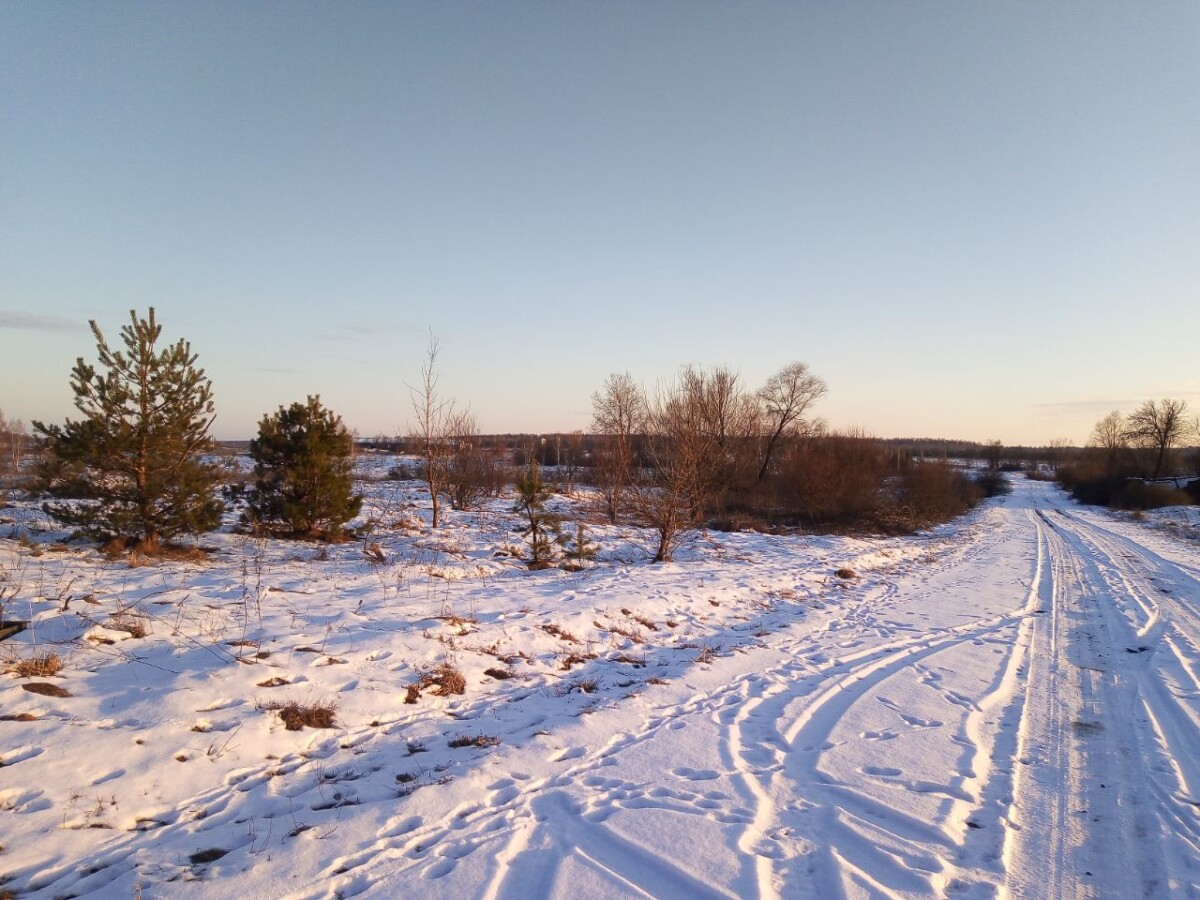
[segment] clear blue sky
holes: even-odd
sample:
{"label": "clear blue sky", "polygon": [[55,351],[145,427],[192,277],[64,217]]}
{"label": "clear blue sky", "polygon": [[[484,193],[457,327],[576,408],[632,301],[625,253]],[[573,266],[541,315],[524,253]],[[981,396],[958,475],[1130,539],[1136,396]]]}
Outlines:
{"label": "clear blue sky", "polygon": [[114,340],[130,309],[156,306],[166,337],[188,337],[215,385],[218,437],[250,437],[261,414],[315,392],[364,435],[405,428],[429,329],[441,339],[442,388],[472,407],[488,432],[586,429],[592,393],[613,370],[653,385],[685,363],[731,365],[754,387],[782,365],[804,359],[831,387],[819,411],[836,427],[860,427],[880,436],[927,435],[1038,444],[1061,436],[1081,443],[1102,414],[1159,395],[1200,400],[1200,3],[1170,3],[219,3],[0,3],[0,409],[10,416],[58,421],[72,413],[67,377],[76,356],[95,359],[85,321],[94,317]]}

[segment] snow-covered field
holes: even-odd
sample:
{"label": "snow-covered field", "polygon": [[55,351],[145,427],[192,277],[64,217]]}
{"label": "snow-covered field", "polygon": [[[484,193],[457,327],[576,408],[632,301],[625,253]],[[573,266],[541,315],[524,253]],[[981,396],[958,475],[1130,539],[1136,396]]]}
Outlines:
{"label": "snow-covered field", "polygon": [[[55,651],[65,665],[55,677],[0,677],[0,890],[21,897],[480,897],[1193,896],[1200,892],[1200,553],[1193,522],[1159,528],[1072,505],[1053,485],[1016,480],[1014,492],[933,533],[898,540],[704,534],[669,565],[648,565],[635,530],[591,527],[600,561],[581,572],[529,572],[506,552],[520,543],[503,501],[430,532],[419,497],[384,483],[371,486],[383,563],[366,558],[362,542],[328,548],[221,533],[204,537],[208,561],[130,567],[42,535],[0,542],[7,618],[32,619],[31,628],[0,643],[4,663]],[[287,730],[273,704],[334,704],[336,727]],[[438,696],[432,683],[406,704],[409,687],[445,663],[462,672],[466,693]],[[63,688],[68,697],[29,692],[35,682]]]}

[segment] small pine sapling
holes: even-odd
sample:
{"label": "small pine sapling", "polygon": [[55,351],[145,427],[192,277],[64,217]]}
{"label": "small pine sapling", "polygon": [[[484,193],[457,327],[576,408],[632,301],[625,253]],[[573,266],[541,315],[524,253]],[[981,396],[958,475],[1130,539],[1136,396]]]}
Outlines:
{"label": "small pine sapling", "polygon": [[528,561],[529,569],[542,569],[551,566],[553,537],[558,533],[560,517],[545,508],[554,491],[542,479],[536,459],[530,454],[528,468],[516,479],[517,501],[513,507],[513,511],[521,514],[529,524],[528,536],[532,556]]}
{"label": "small pine sapling", "polygon": [[574,536],[565,540],[565,552],[568,562],[566,568],[570,571],[579,571],[585,568],[587,562],[594,560],[598,550],[598,546],[588,539],[584,525],[580,522],[576,527]]}

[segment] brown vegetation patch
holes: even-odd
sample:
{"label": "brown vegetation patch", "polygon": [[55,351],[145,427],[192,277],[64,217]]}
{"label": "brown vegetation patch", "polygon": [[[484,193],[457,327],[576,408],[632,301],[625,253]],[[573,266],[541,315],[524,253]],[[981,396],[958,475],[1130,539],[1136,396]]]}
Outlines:
{"label": "brown vegetation patch", "polygon": [[291,683],[285,678],[276,676],[268,679],[262,682],[258,683],[257,687],[268,688],[283,686]]}
{"label": "brown vegetation patch", "polygon": [[431,670],[423,673],[418,681],[408,686],[405,699],[405,703],[416,703],[422,690],[433,688],[431,692],[434,696],[445,697],[454,694],[464,694],[466,685],[465,679],[460,670],[451,663],[444,662],[439,664]]}
{"label": "brown vegetation patch", "polygon": [[0,715],[0,721],[29,722],[39,720],[40,717],[32,713],[25,713]]}
{"label": "brown vegetation patch", "polygon": [[644,643],[644,639],[640,631],[636,629],[613,624],[609,626],[609,631],[627,638],[634,644],[640,644]]}
{"label": "brown vegetation patch", "polygon": [[127,633],[133,638],[145,638],[149,633],[149,628],[144,618],[124,612],[118,612],[109,619],[105,627],[117,631],[123,631]]}
{"label": "brown vegetation patch", "polygon": [[52,697],[63,698],[74,696],[69,691],[57,685],[46,682],[32,682],[21,685],[24,690],[35,694]]}
{"label": "brown vegetation patch", "polygon": [[591,694],[596,692],[600,686],[600,681],[596,678],[587,678],[573,682],[565,687],[564,694],[575,692],[586,694]]}
{"label": "brown vegetation patch", "polygon": [[597,655],[594,653],[585,653],[573,652],[563,657],[561,661],[561,668],[565,671],[569,671],[573,665],[596,659]]}
{"label": "brown vegetation patch", "polygon": [[269,701],[258,706],[261,710],[278,711],[281,719],[284,723],[286,730],[293,731],[301,730],[305,727],[320,728],[332,728],[336,726],[336,703],[330,700],[305,703],[303,704],[296,701]]}
{"label": "brown vegetation patch", "polygon": [[180,562],[202,562],[208,558],[209,552],[203,548],[164,544],[148,545],[142,541],[126,537],[118,537],[108,541],[99,548],[99,552],[110,560],[127,559],[131,567],[138,567],[150,560],[158,560]]}
{"label": "brown vegetation patch", "polygon": [[858,577],[855,571],[847,567],[841,567],[834,572],[835,576],[841,579],[854,579]]}
{"label": "brown vegetation patch", "polygon": [[493,668],[484,669],[484,674],[497,680],[507,680],[514,677],[514,673],[507,669]]}
{"label": "brown vegetation patch", "polygon": [[480,734],[472,736],[463,734],[455,737],[448,741],[448,746],[452,748],[459,748],[471,746],[481,748],[488,748],[496,746],[501,743],[501,739],[498,737]]}
{"label": "brown vegetation patch", "polygon": [[571,643],[579,643],[579,639],[575,635],[568,631],[553,623],[548,623],[540,626],[542,630],[546,633]]}
{"label": "brown vegetation patch", "polygon": [[10,666],[9,671],[19,677],[52,677],[62,670],[63,664],[59,656],[53,652],[47,652],[28,659],[19,660]]}

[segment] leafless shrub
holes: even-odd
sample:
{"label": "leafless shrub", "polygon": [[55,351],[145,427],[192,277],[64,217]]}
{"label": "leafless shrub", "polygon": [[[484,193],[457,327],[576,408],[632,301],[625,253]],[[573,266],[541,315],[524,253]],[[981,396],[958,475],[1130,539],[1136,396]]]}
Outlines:
{"label": "leafless shrub", "polygon": [[457,510],[469,510],[478,508],[485,499],[498,496],[503,489],[507,480],[507,473],[504,466],[482,446],[478,436],[478,426],[475,417],[467,411],[450,416],[447,426],[452,446],[446,473],[446,493],[452,507]]}
{"label": "leafless shrub", "polygon": [[883,503],[882,489],[889,472],[888,452],[875,441],[859,432],[807,438],[791,445],[782,462],[777,488],[779,500],[785,510],[791,510],[812,523],[834,523],[859,521],[874,515]]}

